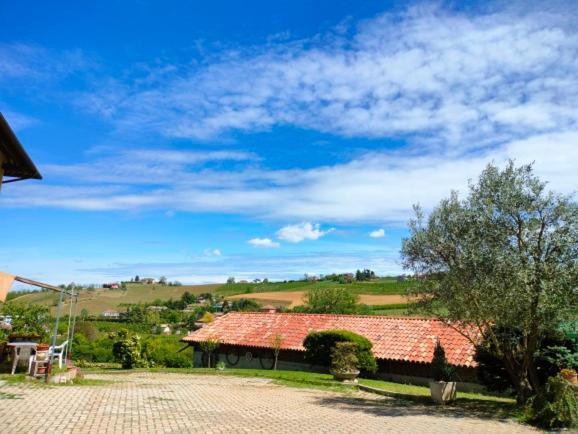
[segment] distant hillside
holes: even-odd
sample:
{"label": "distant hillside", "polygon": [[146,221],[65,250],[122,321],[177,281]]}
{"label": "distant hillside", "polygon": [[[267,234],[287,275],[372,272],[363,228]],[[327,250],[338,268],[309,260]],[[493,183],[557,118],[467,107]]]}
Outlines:
{"label": "distant hillside", "polygon": [[[87,309],[89,313],[97,315],[109,309],[122,310],[123,305],[141,303],[151,303],[157,300],[179,299],[185,291],[193,294],[214,293],[225,296],[231,296],[245,293],[248,299],[252,293],[264,293],[306,291],[312,288],[321,287],[341,287],[357,294],[380,295],[390,295],[403,294],[411,283],[407,281],[398,282],[394,279],[386,278],[367,282],[357,282],[346,284],[341,284],[331,281],[304,281],[265,283],[240,283],[172,286],[156,284],[128,284],[126,290],[116,289],[105,289],[85,290],[81,292],[77,309],[78,314],[83,309]],[[13,298],[10,302],[20,302],[47,305],[53,310],[58,301],[58,294],[50,292],[35,292]],[[67,303],[65,310],[69,307]],[[275,296],[269,299],[274,300]]]}
{"label": "distant hillside", "polygon": [[[126,290],[117,289],[113,290],[109,289],[96,289],[92,291],[85,290],[81,291],[77,308],[78,314],[83,309],[87,309],[90,314],[99,314],[106,310],[111,309],[122,310],[122,305],[141,303],[151,303],[158,299],[163,300],[167,300],[171,298],[176,299],[180,298],[183,293],[187,292],[197,294],[214,292],[222,284],[172,286],[152,284],[151,285],[135,284],[129,284]],[[59,294],[51,292],[38,292],[23,295],[19,297],[14,298],[9,302],[20,302],[45,305],[51,307],[53,311],[57,303]],[[68,310],[68,304],[64,307]]]}

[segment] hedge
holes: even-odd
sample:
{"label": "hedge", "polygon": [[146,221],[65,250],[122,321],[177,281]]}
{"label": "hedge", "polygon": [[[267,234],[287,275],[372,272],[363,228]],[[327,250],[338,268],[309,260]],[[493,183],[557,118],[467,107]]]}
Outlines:
{"label": "hedge", "polygon": [[305,339],[303,344],[306,349],[306,357],[309,362],[313,364],[331,367],[331,350],[337,342],[351,342],[357,344],[356,356],[358,359],[360,370],[366,372],[373,373],[377,371],[377,364],[375,358],[371,352],[372,344],[367,338],[352,332],[345,330],[326,330],[328,331],[313,332],[309,333]]}

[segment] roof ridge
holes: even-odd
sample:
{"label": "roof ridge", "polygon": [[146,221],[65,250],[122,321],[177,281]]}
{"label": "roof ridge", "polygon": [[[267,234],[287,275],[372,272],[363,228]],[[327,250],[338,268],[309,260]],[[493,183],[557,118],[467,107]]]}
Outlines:
{"label": "roof ridge", "polygon": [[233,314],[254,315],[276,315],[299,316],[313,316],[336,317],[345,317],[349,318],[353,317],[370,318],[378,318],[395,319],[410,320],[427,321],[444,322],[440,319],[431,317],[415,316],[410,316],[394,315],[390,316],[384,315],[345,314],[323,313],[288,312],[270,312],[248,311],[231,311],[226,313],[226,315],[233,313]]}

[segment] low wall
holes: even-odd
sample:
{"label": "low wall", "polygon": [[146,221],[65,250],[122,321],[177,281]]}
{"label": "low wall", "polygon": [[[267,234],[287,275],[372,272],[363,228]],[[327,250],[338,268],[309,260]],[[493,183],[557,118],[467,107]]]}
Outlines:
{"label": "low wall", "polygon": [[[211,359],[211,366],[215,366],[217,362],[224,362],[227,368],[254,369],[273,369],[274,361],[274,352],[270,349],[225,345],[221,345]],[[430,374],[431,368],[429,364],[378,360],[378,371],[375,375],[376,378],[394,382],[427,386],[431,380]],[[277,369],[286,370],[321,372],[328,372],[326,367],[310,364],[304,359],[305,354],[301,351],[290,351],[284,350],[279,353]],[[457,368],[458,380],[457,390],[467,392],[479,392],[484,388],[476,382],[475,368]],[[196,346],[193,359],[194,367],[207,367],[207,356]]]}

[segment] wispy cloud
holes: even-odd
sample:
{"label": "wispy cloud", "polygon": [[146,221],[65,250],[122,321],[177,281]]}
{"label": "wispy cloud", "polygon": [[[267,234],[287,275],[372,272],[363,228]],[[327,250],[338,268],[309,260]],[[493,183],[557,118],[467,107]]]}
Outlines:
{"label": "wispy cloud", "polygon": [[16,43],[0,43],[0,81],[9,80],[25,80],[30,85],[40,81],[63,78],[73,73],[86,70],[95,66],[94,62],[87,57],[81,50],[71,50],[59,51],[51,50],[36,44]]}
{"label": "wispy cloud", "polygon": [[576,27],[564,25],[567,12],[507,11],[476,15],[428,7],[413,7],[402,13],[385,14],[361,23],[345,35],[333,34],[319,35],[309,40],[274,44],[226,53],[202,67],[177,65],[178,74],[165,74],[162,81],[113,82],[90,95],[89,106],[124,128],[154,130],[171,137],[209,139],[234,131],[253,131],[266,130],[278,125],[292,125],[346,136],[379,137],[403,136],[443,147],[478,147],[574,127],[578,120],[578,77],[575,73],[578,48]]}
{"label": "wispy cloud", "polygon": [[248,241],[248,243],[254,247],[261,248],[276,248],[280,246],[280,243],[274,241],[269,238],[253,238]]}
{"label": "wispy cloud", "polygon": [[[405,222],[410,214],[412,204],[418,202],[428,209],[453,189],[465,191],[468,179],[475,177],[490,160],[500,164],[510,157],[522,163],[535,161],[536,172],[557,191],[571,193],[578,188],[575,172],[578,162],[576,147],[578,132],[541,135],[518,141],[484,152],[454,156],[430,154],[415,155],[411,153],[393,151],[367,154],[347,163],[289,171],[247,167],[219,170],[198,170],[194,167],[180,166],[168,167],[130,166],[107,166],[97,162],[97,167],[78,165],[42,168],[47,178],[42,184],[28,183],[14,186],[3,193],[3,206],[39,206],[89,210],[145,210],[154,209],[193,212],[211,212],[232,213],[285,221],[295,220],[333,222]],[[55,180],[66,185],[52,184]]]}

